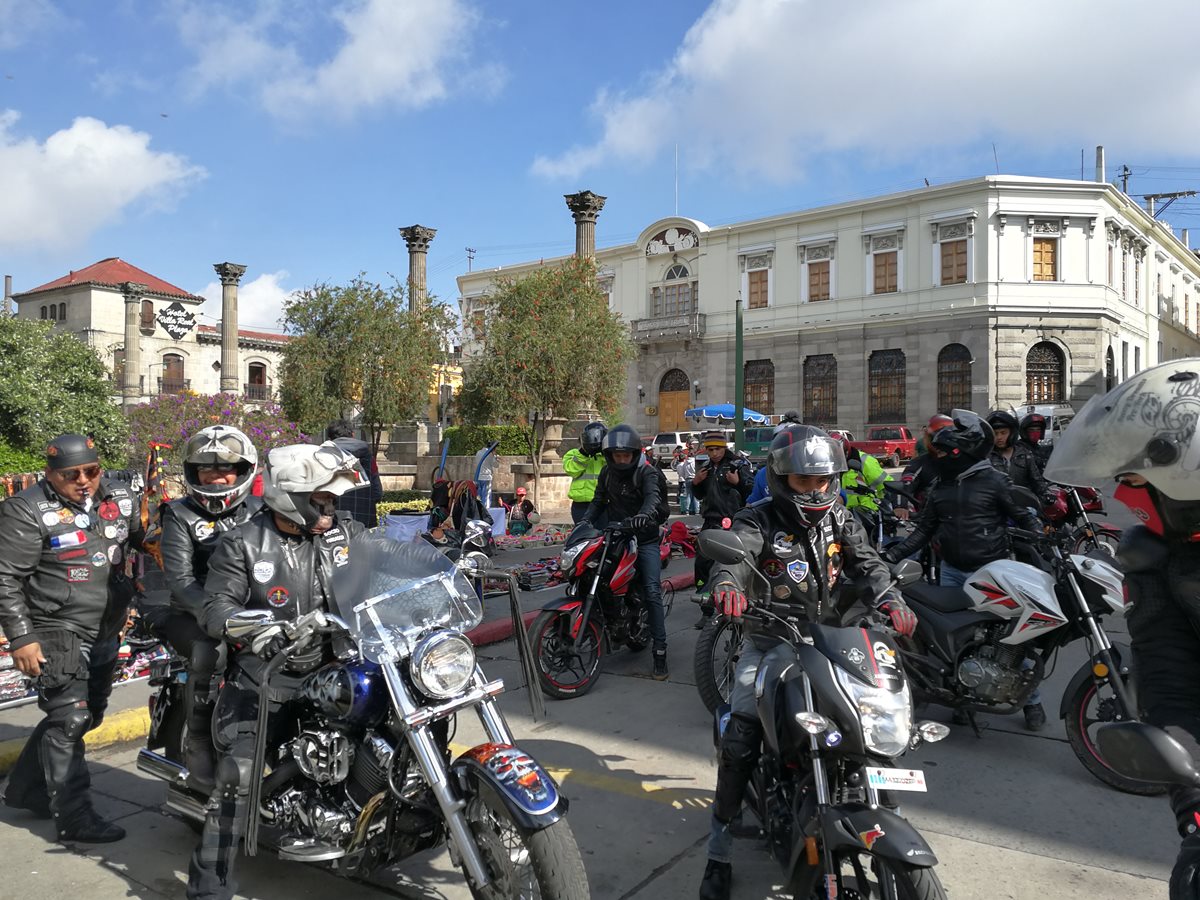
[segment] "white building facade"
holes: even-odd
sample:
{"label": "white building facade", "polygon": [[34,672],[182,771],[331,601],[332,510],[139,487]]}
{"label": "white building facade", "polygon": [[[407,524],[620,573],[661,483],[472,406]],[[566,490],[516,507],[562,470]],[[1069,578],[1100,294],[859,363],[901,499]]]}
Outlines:
{"label": "white building facade", "polygon": [[[745,406],[765,414],[800,409],[805,422],[859,431],[871,423],[921,425],[932,413],[960,406],[980,411],[1029,403],[1082,402],[1151,364],[1200,353],[1200,259],[1170,230],[1110,183],[1011,176],[986,177],[715,228],[682,216],[664,218],[646,227],[635,243],[596,252],[602,285],[629,325],[639,352],[627,379],[626,418],[644,433],[689,427],[682,412],[692,406],[734,401],[735,303],[743,299]],[[470,322],[500,269],[474,271],[458,278],[470,354]],[[503,275],[518,276],[539,263],[503,267]]]}

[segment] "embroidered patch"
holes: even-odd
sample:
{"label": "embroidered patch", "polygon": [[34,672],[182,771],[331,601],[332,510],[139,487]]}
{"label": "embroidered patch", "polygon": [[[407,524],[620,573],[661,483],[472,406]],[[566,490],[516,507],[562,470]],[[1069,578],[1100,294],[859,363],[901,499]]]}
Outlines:
{"label": "embroidered patch", "polygon": [[64,507],[59,509],[57,512],[58,521],[62,524],[73,524],[76,518],[72,511]]}
{"label": "embroidered patch", "polygon": [[109,547],[107,553],[108,558],[111,564],[115,566],[120,564],[123,558],[122,549],[119,545],[114,544]]}
{"label": "embroidered patch", "polygon": [[776,553],[783,554],[789,554],[794,550],[795,544],[795,540],[794,535],[781,532],[776,532],[772,539],[772,548]]}
{"label": "embroidered patch", "polygon": [[193,527],[193,532],[197,540],[202,541],[207,541],[215,534],[215,523],[208,521],[197,521]]}
{"label": "embroidered patch", "polygon": [[42,521],[46,526],[51,527],[61,524],[57,513],[53,511],[48,511],[42,514]]}
{"label": "embroidered patch", "polygon": [[261,561],[254,564],[252,572],[255,581],[264,584],[271,580],[275,572],[275,563],[268,561]]}
{"label": "embroidered patch", "polygon": [[336,567],[341,567],[347,565],[349,561],[349,546],[342,546],[335,549],[333,553],[333,562]]}
{"label": "embroidered patch", "polygon": [[127,539],[129,535],[129,523],[125,520],[121,520],[116,523],[116,540],[123,541]]}
{"label": "embroidered patch", "polygon": [[96,551],[91,558],[91,562],[93,566],[98,568],[104,566],[108,561],[106,554],[101,551]]}
{"label": "embroidered patch", "polygon": [[86,548],[79,547],[61,551],[55,556],[60,562],[87,556],[88,552]]}
{"label": "embroidered patch", "polygon": [[103,520],[112,521],[118,518],[120,514],[118,505],[111,500],[107,500],[100,504],[98,511],[99,517]]}
{"label": "embroidered patch", "polygon": [[118,501],[119,514],[127,517],[132,515],[133,509],[132,501],[128,498],[123,498]]}
{"label": "embroidered patch", "polygon": [[341,531],[337,526],[323,533],[324,542],[331,543],[341,540],[343,536]]}
{"label": "embroidered patch", "polygon": [[37,501],[37,509],[40,511],[56,510],[62,505],[56,501]]}
{"label": "embroidered patch", "polygon": [[112,540],[116,539],[117,533],[117,528],[113,525],[107,525],[103,530],[104,537],[107,539]]}
{"label": "embroidered patch", "polygon": [[277,586],[269,589],[267,596],[269,604],[274,607],[281,607],[287,604],[289,597],[289,593],[285,587]]}
{"label": "embroidered patch", "polygon": [[783,575],[784,571],[783,563],[776,559],[770,558],[762,563],[763,572],[770,578],[777,578]]}
{"label": "embroidered patch", "polygon": [[83,566],[72,566],[67,568],[67,581],[70,583],[77,583],[86,582],[90,580],[91,569],[85,565]]}
{"label": "embroidered patch", "polygon": [[808,573],[808,563],[800,560],[794,560],[787,563],[787,572],[789,577],[796,583],[802,583],[805,579]]}
{"label": "embroidered patch", "polygon": [[53,536],[49,539],[51,548],[59,548],[77,546],[87,543],[87,536],[85,532],[81,531],[75,531]]}
{"label": "embroidered patch", "polygon": [[81,528],[88,528],[91,524],[89,516],[85,513],[78,513],[74,519],[74,524]]}

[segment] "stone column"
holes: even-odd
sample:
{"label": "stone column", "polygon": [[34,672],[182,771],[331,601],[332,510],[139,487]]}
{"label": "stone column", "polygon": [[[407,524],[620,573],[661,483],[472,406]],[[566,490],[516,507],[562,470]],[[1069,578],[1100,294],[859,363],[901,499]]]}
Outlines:
{"label": "stone column", "polygon": [[428,248],[436,233],[436,229],[420,225],[413,225],[399,230],[408,247],[409,255],[408,300],[410,312],[425,306],[427,299],[426,265]]}
{"label": "stone column", "polygon": [[597,195],[590,191],[582,191],[577,194],[563,195],[576,223],[576,257],[591,259],[595,257],[595,224],[607,198]]}
{"label": "stone column", "polygon": [[145,284],[125,282],[122,286],[125,308],[124,366],[122,384],[123,405],[128,409],[139,404],[142,397],[141,378],[142,372],[140,340],[140,327],[141,303],[148,288]]}
{"label": "stone column", "polygon": [[239,376],[238,332],[238,285],[247,267],[229,262],[214,264],[214,269],[220,278],[222,289],[221,356],[220,388],[222,392],[240,393]]}

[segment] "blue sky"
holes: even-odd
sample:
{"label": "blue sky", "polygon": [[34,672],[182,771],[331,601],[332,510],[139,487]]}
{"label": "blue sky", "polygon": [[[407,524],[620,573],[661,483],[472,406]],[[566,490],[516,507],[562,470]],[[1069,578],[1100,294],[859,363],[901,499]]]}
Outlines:
{"label": "blue sky", "polygon": [[[244,262],[242,326],[272,326],[286,292],[319,282],[407,275],[407,254],[397,228],[418,223],[439,229],[428,258],[430,291],[451,302],[471,245],[477,269],[571,252],[574,228],[561,194],[588,188],[609,198],[596,230],[600,246],[629,242],[651,221],[675,212],[675,146],[679,145],[679,212],[712,225],[995,172],[1078,178],[1082,148],[1090,178],[1096,143],[1106,145],[1110,179],[1123,163],[1133,168],[1130,194],[1200,188],[1200,58],[1164,35],[1198,32],[1200,9],[1193,0],[1144,0],[1135,7],[1108,0],[966,4],[949,0],[743,0],[580,3],[464,0],[196,0],[0,0],[0,269],[19,292],[108,256],[119,256],[190,291],[218,295],[212,262]],[[1179,202],[1162,217],[1178,227],[1200,228],[1200,199]]]}

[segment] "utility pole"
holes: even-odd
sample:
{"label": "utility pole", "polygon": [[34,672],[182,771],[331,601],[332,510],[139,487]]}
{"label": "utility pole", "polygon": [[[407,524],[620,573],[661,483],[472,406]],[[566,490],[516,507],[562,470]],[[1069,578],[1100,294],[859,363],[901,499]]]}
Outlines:
{"label": "utility pole", "polygon": [[468,272],[472,272],[472,263],[477,249],[470,247],[466,247],[465,250],[468,256]]}
{"label": "utility pole", "polygon": [[744,438],[744,397],[743,330],[743,299],[739,290],[735,303],[735,391],[734,406],[735,428],[734,435],[735,447],[740,450],[743,446]]}
{"label": "utility pole", "polygon": [[1122,183],[1122,190],[1124,193],[1128,193],[1128,182],[1132,173],[1130,169],[1127,165],[1122,165],[1119,176]]}
{"label": "utility pole", "polygon": [[[1148,214],[1153,218],[1157,219],[1175,200],[1184,197],[1190,197],[1198,195],[1196,190],[1160,193],[1143,195],[1143,199],[1146,201]],[[1161,206],[1156,205],[1158,200],[1166,200]]]}

